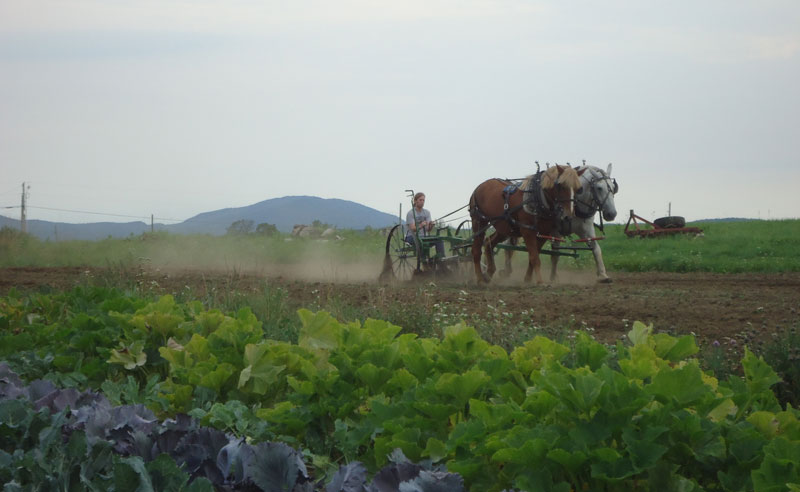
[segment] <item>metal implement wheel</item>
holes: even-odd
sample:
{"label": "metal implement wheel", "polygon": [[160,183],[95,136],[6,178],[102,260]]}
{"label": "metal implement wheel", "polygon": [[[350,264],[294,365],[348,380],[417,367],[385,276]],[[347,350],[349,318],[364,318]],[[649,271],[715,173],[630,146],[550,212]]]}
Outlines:
{"label": "metal implement wheel", "polygon": [[[467,237],[471,234],[472,219],[468,219],[461,222],[457,227],[455,231],[455,236],[460,237],[465,236],[463,237]],[[463,230],[463,235],[462,233]]]}
{"label": "metal implement wheel", "polygon": [[411,280],[420,267],[421,248],[417,238],[413,237],[413,243],[406,242],[402,224],[398,224],[392,228],[387,238],[386,245],[386,261],[385,268],[390,268],[394,279],[400,281],[406,281]]}

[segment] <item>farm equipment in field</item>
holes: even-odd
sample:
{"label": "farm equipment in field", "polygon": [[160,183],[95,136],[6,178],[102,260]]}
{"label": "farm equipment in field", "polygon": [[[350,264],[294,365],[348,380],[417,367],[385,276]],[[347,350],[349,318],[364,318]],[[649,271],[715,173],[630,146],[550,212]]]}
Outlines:
{"label": "farm equipment in field", "polygon": [[[635,237],[644,238],[661,237],[679,234],[692,234],[698,236],[703,235],[703,229],[696,227],[685,227],[685,218],[677,216],[662,217],[651,222],[638,215],[637,216],[631,208],[629,218],[624,230],[625,235],[630,238]],[[643,223],[641,228],[639,222]],[[649,228],[644,227],[647,224]]]}
{"label": "farm equipment in field", "polygon": [[[436,228],[436,235],[421,235],[417,232],[411,233],[402,221],[391,229],[386,240],[383,268],[378,281],[387,282],[392,280],[407,281],[422,275],[469,277],[474,270],[472,252],[474,236],[471,226],[471,219],[463,220],[455,229],[448,226]],[[597,237],[568,241],[561,237],[541,236],[557,245],[549,250],[541,250],[539,254],[563,256],[578,258],[580,250],[592,250],[591,242],[604,237]],[[494,254],[502,250],[526,251],[525,245],[507,242],[496,245]],[[443,256],[435,252],[437,243],[443,244],[447,250]],[[461,210],[461,208],[443,216],[447,217]]]}

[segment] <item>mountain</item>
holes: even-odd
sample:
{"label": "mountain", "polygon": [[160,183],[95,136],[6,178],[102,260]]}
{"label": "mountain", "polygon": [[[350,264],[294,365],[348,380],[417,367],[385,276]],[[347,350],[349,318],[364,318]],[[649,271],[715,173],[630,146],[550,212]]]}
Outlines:
{"label": "mountain", "polygon": [[225,234],[227,228],[236,220],[252,220],[255,226],[261,223],[272,223],[282,232],[290,232],[296,224],[310,224],[316,220],[343,229],[363,229],[368,226],[374,228],[381,228],[397,223],[397,217],[350,201],[338,199],[326,199],[310,196],[288,196],[267,200],[244,207],[224,209],[200,214],[179,224],[167,226],[167,231],[179,233],[206,233],[218,235]]}
{"label": "mountain", "polygon": [[[288,196],[263,201],[249,206],[223,209],[199,214],[181,223],[167,225],[161,224],[154,224],[153,228],[158,231],[166,231],[177,234],[200,234],[223,235],[231,224],[239,220],[252,220],[254,227],[262,223],[274,224],[280,232],[291,232],[295,224],[310,224],[315,220],[343,229],[383,228],[399,222],[397,217],[351,201],[336,199],[326,199],[310,196]],[[151,225],[144,222],[113,223],[107,222],[80,224],[61,223],[28,219],[27,224],[28,233],[43,240],[70,240],[74,239],[95,240],[111,237],[125,237],[151,231]],[[0,227],[20,228],[20,220],[0,216]]]}

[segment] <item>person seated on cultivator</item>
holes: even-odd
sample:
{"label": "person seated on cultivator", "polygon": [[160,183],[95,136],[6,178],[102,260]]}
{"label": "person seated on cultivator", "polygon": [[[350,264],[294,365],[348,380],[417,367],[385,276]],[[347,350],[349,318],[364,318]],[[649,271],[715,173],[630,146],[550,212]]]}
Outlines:
{"label": "person seated on cultivator", "polygon": [[[413,198],[413,207],[408,213],[406,219],[408,230],[406,237],[406,241],[413,244],[415,232],[418,232],[419,237],[429,236],[435,224],[432,218],[430,211],[424,208],[426,197],[424,193],[418,191]],[[437,241],[434,243],[438,257],[445,257],[444,246],[443,241]]]}

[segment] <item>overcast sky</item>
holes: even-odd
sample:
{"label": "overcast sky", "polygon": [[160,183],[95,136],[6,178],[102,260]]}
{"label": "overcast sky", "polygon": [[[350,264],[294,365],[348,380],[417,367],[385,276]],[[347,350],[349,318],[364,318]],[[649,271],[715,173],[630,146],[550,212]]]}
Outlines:
{"label": "overcast sky", "polygon": [[797,0],[541,1],[484,0],[322,1],[190,0],[0,0],[0,208],[0,214],[19,219],[22,182],[29,185],[28,218],[68,222],[155,220],[169,224],[201,213],[289,195],[347,199],[391,214],[409,210],[406,188],[428,193],[427,206],[436,218],[462,207],[480,181],[494,177],[519,178],[535,171],[535,161],[612,166],[621,189],[617,196],[618,222],[626,222],[630,208],[647,219],[672,214],[692,220],[719,217],[800,218],[800,4]]}

